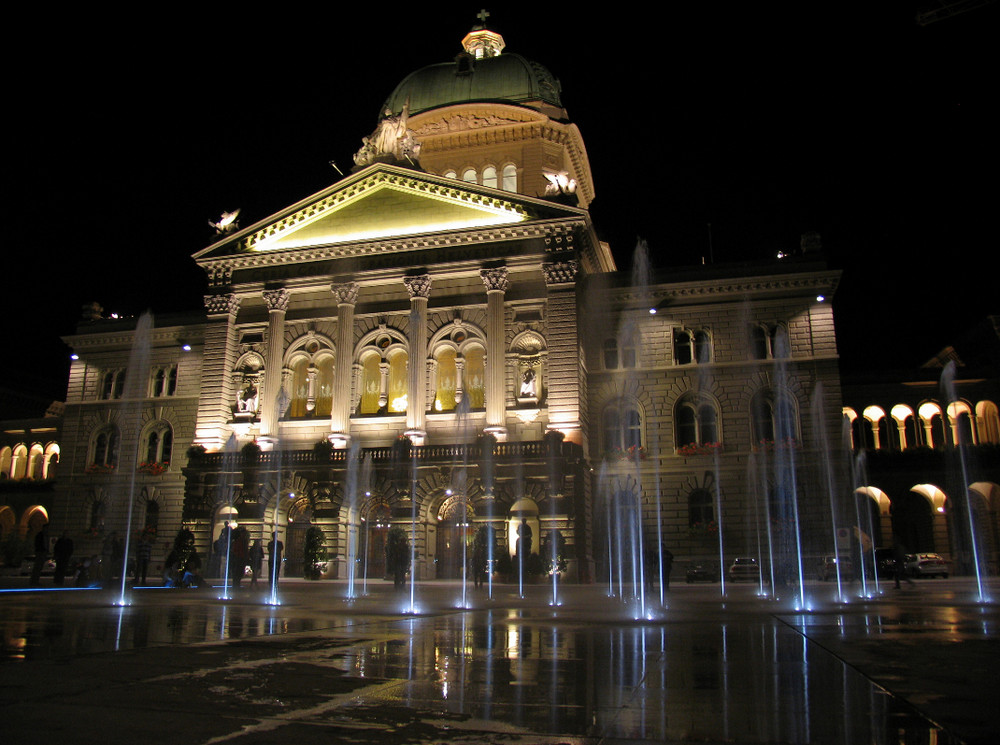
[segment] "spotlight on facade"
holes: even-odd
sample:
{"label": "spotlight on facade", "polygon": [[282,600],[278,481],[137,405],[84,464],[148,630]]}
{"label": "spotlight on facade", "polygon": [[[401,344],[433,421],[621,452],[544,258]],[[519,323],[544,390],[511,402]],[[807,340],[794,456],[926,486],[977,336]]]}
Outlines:
{"label": "spotlight on facade", "polygon": [[655,307],[651,307],[649,310],[649,314],[651,315],[655,315],[657,313],[657,309]]}
{"label": "spotlight on facade", "polygon": [[192,351],[192,347],[189,343],[185,343],[181,345],[181,349],[186,352],[188,352]]}
{"label": "spotlight on facade", "polygon": [[74,361],[79,360],[79,355],[75,352],[70,354],[70,359]]}
{"label": "spotlight on facade", "polygon": [[824,302],[825,300],[825,296],[823,295],[817,295],[816,298],[817,302]]}
{"label": "spotlight on facade", "polygon": [[785,258],[788,255],[784,252],[780,251],[776,253],[776,258],[781,259]]}

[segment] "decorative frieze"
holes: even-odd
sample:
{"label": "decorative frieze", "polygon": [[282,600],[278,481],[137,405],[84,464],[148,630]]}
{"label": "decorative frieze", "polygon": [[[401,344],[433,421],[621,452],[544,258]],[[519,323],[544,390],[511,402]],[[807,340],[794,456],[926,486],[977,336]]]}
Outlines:
{"label": "decorative frieze", "polygon": [[208,277],[208,283],[210,287],[218,287],[227,286],[231,284],[233,270],[231,266],[224,264],[215,264],[204,267]]}
{"label": "decorative frieze", "polygon": [[542,268],[546,285],[570,284],[574,282],[578,271],[578,262],[574,260],[562,262],[543,263]]}
{"label": "decorative frieze", "polygon": [[488,292],[498,291],[505,292],[509,289],[509,275],[507,267],[498,267],[500,268],[482,269],[480,274]]}
{"label": "decorative frieze", "polygon": [[290,295],[288,289],[280,288],[282,289],[263,291],[263,297],[264,301],[269,311],[279,311],[283,312],[287,311]]}
{"label": "decorative frieze", "polygon": [[431,286],[431,276],[425,275],[406,277],[403,280],[410,298],[429,298]]}
{"label": "decorative frieze", "polygon": [[357,302],[359,287],[357,283],[353,282],[336,284],[331,285],[331,289],[337,301],[338,305],[346,304],[355,305]]}
{"label": "decorative frieze", "polygon": [[208,315],[230,315],[235,316],[238,310],[240,302],[239,298],[233,294],[229,293],[227,294],[205,295],[204,302]]}

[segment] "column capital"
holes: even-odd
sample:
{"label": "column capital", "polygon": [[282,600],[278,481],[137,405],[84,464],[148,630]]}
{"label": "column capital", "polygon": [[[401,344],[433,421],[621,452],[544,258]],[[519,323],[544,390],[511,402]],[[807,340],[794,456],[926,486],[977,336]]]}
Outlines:
{"label": "column capital", "polygon": [[423,275],[404,277],[403,280],[407,290],[411,299],[418,298],[428,298],[430,294],[431,284],[431,277],[426,274]]}
{"label": "column capital", "polygon": [[506,292],[509,286],[508,269],[505,267],[496,267],[498,268],[481,269],[480,274],[488,292],[496,291],[501,292]]}
{"label": "column capital", "polygon": [[239,307],[240,299],[234,294],[229,293],[225,294],[205,295],[204,302],[208,315],[222,315],[227,314],[235,317]]}
{"label": "column capital", "polygon": [[359,287],[357,283],[353,282],[331,284],[331,290],[336,298],[338,305],[344,304],[355,305],[357,302]]}
{"label": "column capital", "polygon": [[542,268],[546,285],[572,284],[575,280],[578,270],[578,262],[574,260],[560,262],[549,262],[543,263]]}
{"label": "column capital", "polygon": [[266,305],[269,311],[286,311],[288,306],[290,294],[287,289],[282,288],[274,290],[267,290],[263,292],[263,297]]}

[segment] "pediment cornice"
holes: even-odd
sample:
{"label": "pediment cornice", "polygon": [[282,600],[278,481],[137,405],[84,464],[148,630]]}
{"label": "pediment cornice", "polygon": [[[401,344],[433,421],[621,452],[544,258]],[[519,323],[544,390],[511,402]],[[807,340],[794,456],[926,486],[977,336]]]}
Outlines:
{"label": "pediment cornice", "polygon": [[383,259],[389,254],[481,245],[519,240],[543,239],[549,252],[572,250],[572,238],[578,231],[589,229],[588,222],[581,216],[555,220],[521,223],[484,229],[480,228],[463,231],[449,231],[388,239],[300,248],[256,252],[250,251],[201,262],[208,274],[210,287],[228,285],[234,271],[296,264],[322,262],[351,258],[377,257]]}

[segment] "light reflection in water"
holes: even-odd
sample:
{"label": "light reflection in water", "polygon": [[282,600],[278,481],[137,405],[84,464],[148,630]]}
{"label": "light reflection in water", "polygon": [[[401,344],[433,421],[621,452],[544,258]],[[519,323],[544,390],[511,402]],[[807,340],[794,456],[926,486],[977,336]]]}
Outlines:
{"label": "light reflection in water", "polygon": [[[392,620],[374,641],[345,643],[336,656],[338,667],[351,677],[403,681],[386,696],[413,707],[508,723],[536,732],[613,739],[810,742],[899,742],[892,724],[899,716],[890,699],[852,669],[805,640],[796,629],[777,623],[672,621],[668,624],[566,624],[526,611],[488,611]],[[170,608],[165,631],[139,606],[104,611],[91,630],[123,648],[171,641],[181,643],[207,637],[228,639],[309,629],[301,620],[292,622],[277,608],[221,604]],[[36,611],[29,624],[11,617],[3,628],[7,660],[37,644]],[[874,614],[832,615],[823,620],[840,634],[846,626],[876,635],[890,629],[893,620]],[[916,733],[910,717],[907,741],[926,742],[930,728]],[[968,626],[969,633],[988,632],[988,621],[976,617]],[[795,617],[795,626],[802,629],[820,621],[813,615]],[[945,612],[933,620],[944,626],[950,617]]]}

